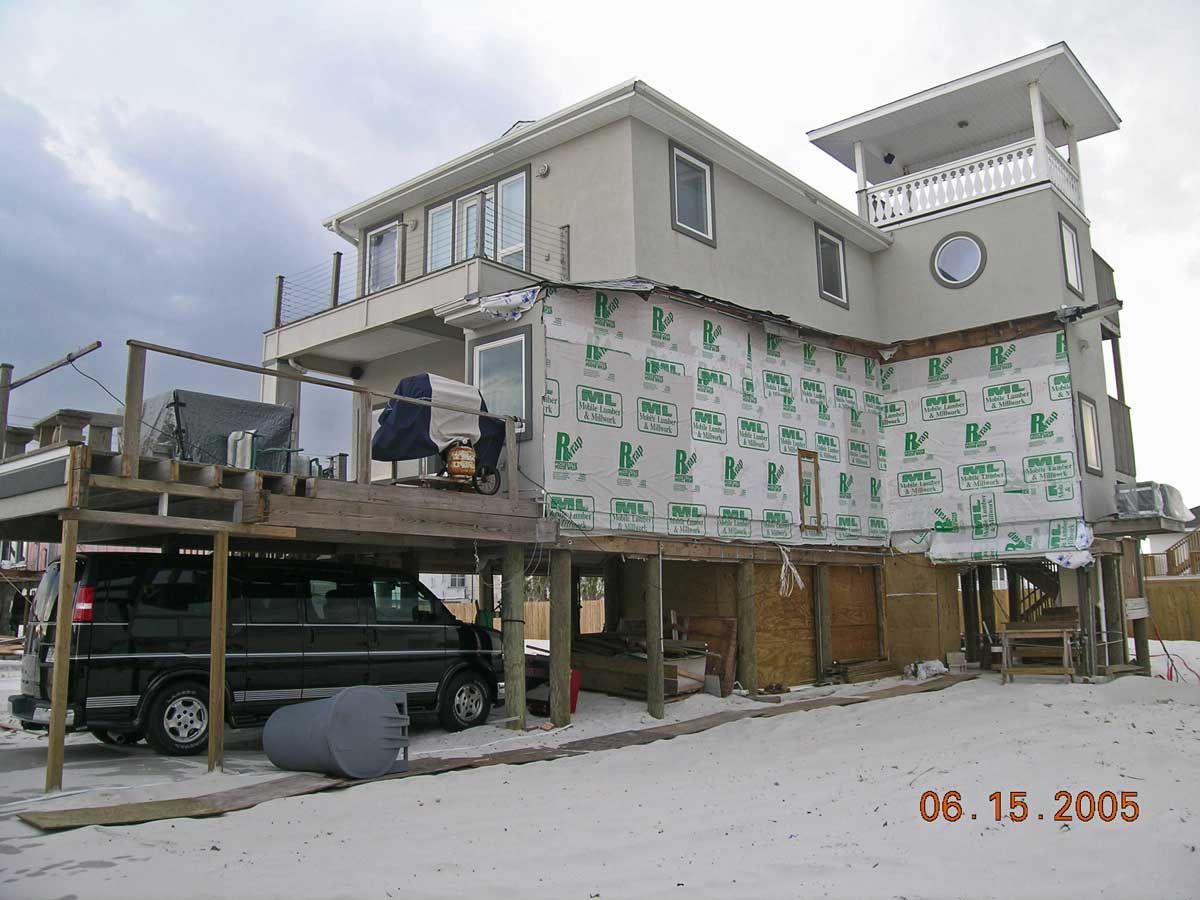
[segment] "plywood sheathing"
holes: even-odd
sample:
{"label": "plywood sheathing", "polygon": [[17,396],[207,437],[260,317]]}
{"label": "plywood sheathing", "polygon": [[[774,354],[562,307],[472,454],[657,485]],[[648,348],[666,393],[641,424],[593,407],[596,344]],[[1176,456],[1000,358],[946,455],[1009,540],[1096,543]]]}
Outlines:
{"label": "plywood sheathing", "polygon": [[757,615],[757,666],[760,685],[779,683],[788,686],[814,683],[817,679],[816,646],[816,631],[813,602],[814,567],[797,567],[804,584],[802,588],[794,588],[788,597],[781,596],[779,591],[780,575],[778,566],[756,565],[754,571],[754,590]]}
{"label": "plywood sheathing", "polygon": [[879,658],[882,652],[879,642],[879,623],[874,568],[865,566],[829,566],[827,579],[831,626],[831,659],[838,662]]}
{"label": "plywood sheathing", "polygon": [[885,564],[884,579],[886,595],[885,608],[886,633],[890,659],[900,667],[914,660],[944,659],[946,653],[958,650],[961,630],[961,607],[959,602],[958,573],[953,567],[934,567],[925,556],[913,554],[899,554],[888,557]]}

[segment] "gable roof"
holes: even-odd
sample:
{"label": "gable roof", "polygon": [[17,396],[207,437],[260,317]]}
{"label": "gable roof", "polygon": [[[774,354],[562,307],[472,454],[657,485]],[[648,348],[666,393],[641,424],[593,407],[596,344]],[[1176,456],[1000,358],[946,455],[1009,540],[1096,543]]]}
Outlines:
{"label": "gable roof", "polygon": [[633,117],[706,155],[711,160],[838,233],[870,253],[890,247],[890,237],[816,189],[639,80],[630,80],[505,134],[495,140],[330,216],[322,224],[354,243],[353,231],[379,222],[408,208],[428,202],[525,161],[530,157],[623,118]]}

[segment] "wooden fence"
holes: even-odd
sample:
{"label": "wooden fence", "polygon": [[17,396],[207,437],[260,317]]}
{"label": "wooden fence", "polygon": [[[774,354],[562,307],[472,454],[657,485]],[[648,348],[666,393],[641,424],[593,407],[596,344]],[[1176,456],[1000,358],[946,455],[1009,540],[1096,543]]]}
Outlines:
{"label": "wooden fence", "polygon": [[[527,600],[525,604],[525,638],[533,640],[549,640],[549,600]],[[604,626],[604,600],[582,600],[581,608],[580,631],[585,634],[601,632]],[[477,603],[470,601],[444,601],[444,605],[462,622],[474,623],[478,610]],[[493,627],[497,629],[502,628],[499,616],[495,616]]]}

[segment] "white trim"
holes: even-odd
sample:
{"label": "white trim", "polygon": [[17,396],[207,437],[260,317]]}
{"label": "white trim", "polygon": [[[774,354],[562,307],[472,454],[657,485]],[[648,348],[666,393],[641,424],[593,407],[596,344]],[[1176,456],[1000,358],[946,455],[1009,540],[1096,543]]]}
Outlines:
{"label": "white trim", "polygon": [[[526,237],[529,213],[528,206],[528,187],[525,171],[521,171],[497,183],[495,187],[495,198],[493,203],[495,222],[494,247],[494,260],[504,265],[503,260],[505,256],[518,252],[522,252],[522,265],[518,268],[528,271],[530,267],[529,250],[526,244]],[[505,186],[517,182],[521,182],[521,195],[522,213],[520,219],[520,243],[509,246],[501,246],[501,240],[504,229],[504,215],[503,196]]]}
{"label": "white trim", "polygon": [[[1083,276],[1078,233],[1074,226],[1063,217],[1060,217],[1060,241],[1064,262],[1064,270],[1067,285],[1082,295],[1084,291]],[[1070,240],[1071,249],[1068,253],[1068,235]]]}
{"label": "white trim", "polygon": [[[714,240],[713,215],[713,177],[712,166],[675,144],[672,148],[671,170],[673,207],[672,212],[673,222],[675,226],[702,237],[710,241]],[[677,161],[680,157],[704,173],[705,209],[707,231],[701,231],[680,221],[678,209],[679,190]]]}
{"label": "white trim", "polygon": [[[969,201],[963,204],[950,207],[925,215],[902,220],[895,224],[889,224],[879,227],[888,234],[910,226],[922,224],[960,213],[967,207],[973,209],[1019,197],[1045,190],[1053,190],[1070,205],[1070,200],[1054,185],[1047,180],[1009,192],[993,195],[977,201]],[[1072,210],[1076,211],[1082,222],[1090,227],[1090,220],[1071,204]]]}
{"label": "white trim", "polygon": [[[1091,475],[1103,474],[1103,454],[1100,441],[1100,427],[1098,419],[1098,407],[1096,402],[1090,398],[1080,395],[1079,399],[1080,413],[1080,435],[1084,459],[1084,471]],[[1089,458],[1091,454],[1088,440],[1089,422],[1091,426],[1091,442],[1094,446],[1095,454],[1094,462]],[[1088,414],[1090,409],[1090,418]]]}

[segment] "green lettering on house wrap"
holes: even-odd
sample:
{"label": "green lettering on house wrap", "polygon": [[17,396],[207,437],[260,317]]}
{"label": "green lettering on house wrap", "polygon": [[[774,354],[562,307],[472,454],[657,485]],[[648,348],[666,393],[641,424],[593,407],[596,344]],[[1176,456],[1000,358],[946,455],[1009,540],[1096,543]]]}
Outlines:
{"label": "green lettering on house wrap", "polygon": [[762,451],[770,451],[769,431],[767,423],[759,420],[739,417],[737,420],[738,440],[739,447]]}
{"label": "green lettering on house wrap", "polygon": [[580,422],[620,429],[623,425],[623,406],[622,395],[618,392],[581,385],[577,387],[576,408],[576,419]]}
{"label": "green lettering on house wrap", "polygon": [[691,431],[693,439],[709,443],[726,444],[727,440],[726,418],[724,414],[716,411],[695,408],[691,409]]}
{"label": "green lettering on house wrap", "polygon": [[706,532],[707,519],[706,506],[700,504],[680,503],[670,502],[668,506],[668,533],[673,535],[696,536],[705,536]]}
{"label": "green lettering on house wrap", "polygon": [[1004,487],[1007,483],[1006,465],[1003,460],[990,460],[981,462],[962,465],[957,468],[959,488],[965,491],[978,490],[987,488]]}
{"label": "green lettering on house wrap", "polygon": [[637,426],[638,430],[645,433],[669,436],[678,436],[678,409],[675,403],[660,400],[638,397],[637,401],[638,405]]}
{"label": "green lettering on house wrap", "polygon": [[648,500],[625,498],[612,498],[610,502],[610,526],[617,530],[625,530],[643,532],[653,531],[654,517],[654,510],[653,503]]}
{"label": "green lettering on house wrap", "polygon": [[563,526],[585,531],[594,530],[594,499],[590,496],[547,493],[548,508],[551,517],[559,520]]}
{"label": "green lettering on house wrap", "polygon": [[995,411],[1031,405],[1033,400],[1030,380],[1021,380],[1005,383],[985,386],[982,390],[982,394],[985,411]]}

